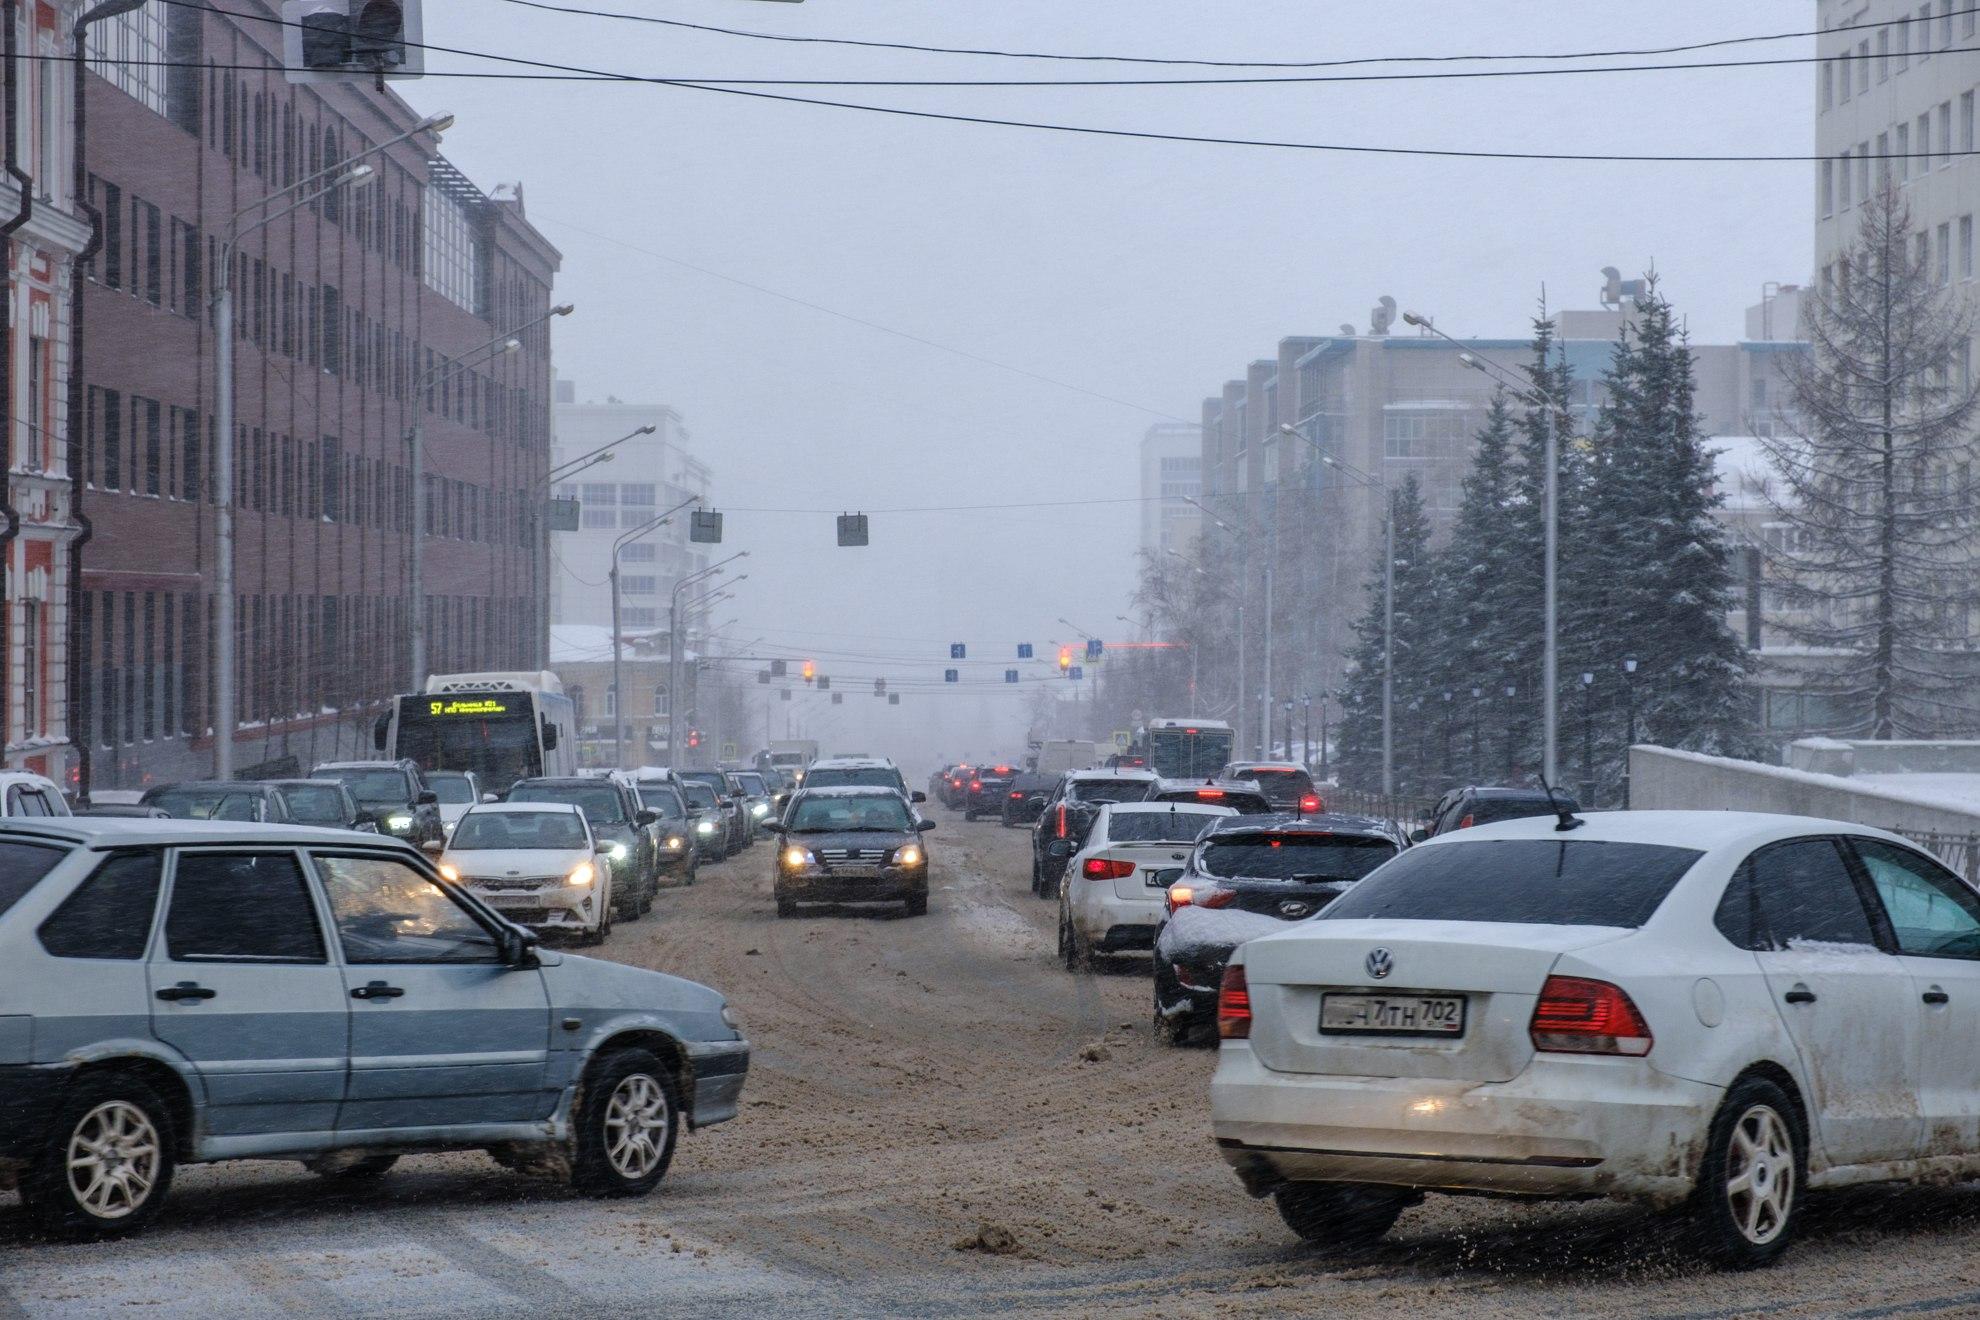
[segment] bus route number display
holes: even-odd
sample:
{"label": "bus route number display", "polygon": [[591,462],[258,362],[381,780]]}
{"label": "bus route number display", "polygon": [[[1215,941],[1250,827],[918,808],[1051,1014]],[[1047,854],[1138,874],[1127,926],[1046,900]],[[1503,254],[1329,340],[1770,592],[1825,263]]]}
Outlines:
{"label": "bus route number display", "polygon": [[477,698],[473,699],[439,700],[428,701],[429,715],[438,717],[463,716],[467,717],[501,715],[508,713],[507,704],[501,700],[490,698]]}

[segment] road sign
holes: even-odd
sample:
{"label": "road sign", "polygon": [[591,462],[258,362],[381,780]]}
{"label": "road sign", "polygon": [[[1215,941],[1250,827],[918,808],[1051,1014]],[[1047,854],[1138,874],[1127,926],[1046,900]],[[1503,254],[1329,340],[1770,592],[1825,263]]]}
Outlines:
{"label": "road sign", "polygon": [[780,689],[779,696],[782,701],[790,701],[792,697],[791,689]]}
{"label": "road sign", "polygon": [[1094,661],[1100,659],[1103,651],[1103,641],[1098,638],[1087,638],[1085,646],[1085,653],[1087,661]]}
{"label": "road sign", "polygon": [[952,643],[949,648],[949,658],[956,660],[961,660],[966,658],[966,645],[959,642],[957,643]]}
{"label": "road sign", "polygon": [[1122,730],[1115,730],[1112,736],[1112,740],[1118,749],[1125,750],[1131,746],[1132,736],[1130,731]]}
{"label": "road sign", "polygon": [[1083,666],[1077,665],[1072,665],[1069,670],[1069,677],[1073,680],[1079,680],[1083,679]]}
{"label": "road sign", "polygon": [[839,546],[867,546],[869,542],[868,520],[866,514],[840,514],[837,520],[837,537]]}
{"label": "road sign", "polygon": [[890,693],[888,696],[888,702],[890,705],[897,706],[900,704],[900,696],[896,693]]}
{"label": "road sign", "polygon": [[832,704],[843,704],[843,694],[838,692],[832,692],[831,699]]}
{"label": "road sign", "polygon": [[1027,660],[1032,659],[1034,655],[1033,646],[1031,643],[1020,643],[1017,647],[1017,658],[1021,660]]}
{"label": "road sign", "polygon": [[775,678],[785,677],[787,673],[787,661],[783,659],[774,659],[769,662],[771,675]]}
{"label": "road sign", "polygon": [[689,541],[699,543],[720,543],[722,539],[723,514],[713,511],[698,509],[691,511],[690,533]]}
{"label": "road sign", "polygon": [[721,746],[721,756],[723,760],[733,761],[737,759],[739,754],[737,745],[733,742],[724,742]]}
{"label": "road sign", "polygon": [[955,669],[944,669],[944,683],[959,683],[959,671]]}
{"label": "road sign", "polygon": [[576,531],[580,529],[581,515],[580,501],[576,499],[553,499],[545,501],[545,506],[548,530],[553,531]]}
{"label": "road sign", "polygon": [[823,675],[819,675],[816,679],[816,689],[820,691],[826,691],[831,689],[831,680],[829,676]]}
{"label": "road sign", "polygon": [[1008,684],[1015,684],[1019,682],[1019,670],[1013,668],[1004,670],[1004,681]]}

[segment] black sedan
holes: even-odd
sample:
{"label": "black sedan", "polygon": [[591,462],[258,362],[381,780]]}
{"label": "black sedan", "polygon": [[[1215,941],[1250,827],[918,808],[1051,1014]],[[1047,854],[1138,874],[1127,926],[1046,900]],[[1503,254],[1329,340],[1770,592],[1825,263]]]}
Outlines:
{"label": "black sedan", "polygon": [[1009,790],[1020,771],[1012,764],[997,764],[977,767],[968,781],[963,801],[964,816],[967,821],[974,821],[981,815],[1002,815],[1004,794]]}
{"label": "black sedan", "polygon": [[1344,815],[1292,816],[1223,817],[1198,843],[1180,877],[1169,885],[1166,918],[1157,932],[1153,961],[1154,1019],[1159,1036],[1180,1045],[1215,1026],[1218,989],[1226,962],[1239,944],[1313,915],[1345,890],[1399,852],[1402,844],[1388,824],[1371,818]]}
{"label": "black sedan", "polygon": [[922,836],[936,825],[919,818],[899,792],[885,787],[845,786],[799,791],[782,821],[767,827],[781,839],[773,869],[773,889],[778,917],[795,916],[799,904],[899,902],[911,917],[926,914],[928,897],[928,860]]}
{"label": "black sedan", "polygon": [[1004,793],[1001,808],[1002,824],[1006,826],[1026,825],[1037,821],[1043,814],[1045,807],[1061,777],[1058,773],[1023,772],[1016,775]]}

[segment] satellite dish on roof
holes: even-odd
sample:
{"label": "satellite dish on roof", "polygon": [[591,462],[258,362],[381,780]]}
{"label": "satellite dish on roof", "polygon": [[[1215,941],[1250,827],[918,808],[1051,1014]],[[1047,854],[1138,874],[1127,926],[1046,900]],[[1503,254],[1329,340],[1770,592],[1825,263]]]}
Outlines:
{"label": "satellite dish on roof", "polygon": [[1378,304],[1371,312],[1371,335],[1378,337],[1386,336],[1395,319],[1397,308],[1397,302],[1392,296],[1384,295],[1378,300]]}
{"label": "satellite dish on roof", "polygon": [[1342,323],[1339,328],[1339,332],[1342,337],[1351,338],[1356,337],[1357,333],[1355,327],[1350,323]]}

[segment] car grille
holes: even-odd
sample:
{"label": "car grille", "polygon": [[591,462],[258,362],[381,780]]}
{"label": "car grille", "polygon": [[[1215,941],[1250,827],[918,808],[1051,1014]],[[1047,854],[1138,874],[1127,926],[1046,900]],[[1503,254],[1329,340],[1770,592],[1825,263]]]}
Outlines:
{"label": "car grille", "polygon": [[524,926],[541,925],[548,923],[553,910],[541,907],[505,907],[497,908],[499,915],[509,922]]}
{"label": "car grille", "polygon": [[814,850],[814,854],[821,863],[834,864],[878,865],[890,861],[894,851],[891,847],[855,848],[825,848]]}
{"label": "car grille", "polygon": [[561,874],[548,876],[487,878],[479,877],[464,877],[464,884],[493,892],[532,890],[550,886],[562,887],[565,879]]}

